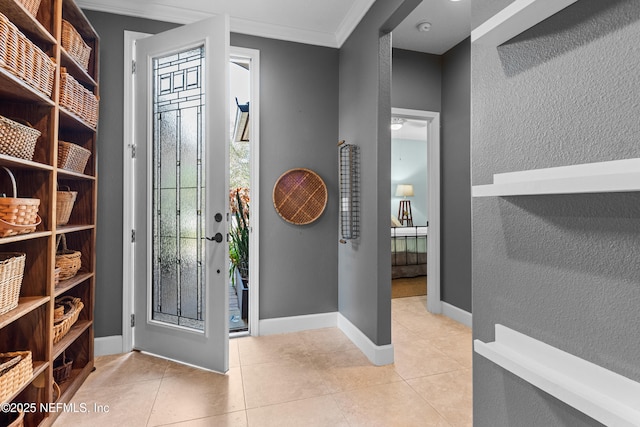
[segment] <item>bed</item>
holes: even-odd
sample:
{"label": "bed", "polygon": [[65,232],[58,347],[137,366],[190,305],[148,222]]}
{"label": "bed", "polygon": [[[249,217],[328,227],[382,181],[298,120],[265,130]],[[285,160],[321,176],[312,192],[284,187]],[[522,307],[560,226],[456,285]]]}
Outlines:
{"label": "bed", "polygon": [[427,274],[427,246],[428,226],[411,226],[403,227],[391,226],[391,233],[392,271],[392,278],[415,277]]}

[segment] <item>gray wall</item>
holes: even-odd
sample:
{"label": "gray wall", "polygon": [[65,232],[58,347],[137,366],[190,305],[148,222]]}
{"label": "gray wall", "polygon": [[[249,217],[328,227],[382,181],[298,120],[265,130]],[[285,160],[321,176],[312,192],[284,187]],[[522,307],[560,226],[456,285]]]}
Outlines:
{"label": "gray wall", "polygon": [[392,78],[391,103],[393,107],[441,112],[442,68],[441,62],[442,56],[400,49],[392,49]]}
{"label": "gray wall", "polygon": [[470,188],[470,138],[471,134],[470,101],[471,88],[470,49],[470,39],[468,38],[442,55],[442,104],[441,127],[441,300],[471,313],[471,211]]}
{"label": "gray wall", "polygon": [[[260,49],[261,71],[261,190],[260,319],[336,311],[338,307],[337,296],[337,257],[335,246],[337,239],[337,166],[335,145],[338,138],[338,49],[333,49],[232,34],[231,45]],[[98,12],[85,11],[101,38],[101,110],[98,149],[100,175],[98,225],[96,319],[96,336],[121,335],[122,279],[122,148],[123,62],[123,30],[156,33],[176,25]],[[292,167],[305,167],[315,170],[325,181],[329,189],[329,202],[324,214],[316,223],[301,227],[290,225],[281,220],[273,208],[271,196],[274,183],[283,172]]]}
{"label": "gray wall", "polygon": [[392,30],[420,1],[408,0],[377,0],[340,49],[339,71],[340,79],[339,110],[339,136],[348,143],[360,145],[361,155],[361,238],[343,245],[336,243],[339,248],[339,311],[375,344],[386,345],[391,343],[391,277],[389,234],[390,166],[391,160],[390,136],[391,104],[391,34],[380,36],[381,29]]}
{"label": "gray wall", "polygon": [[[640,272],[640,197],[639,193],[614,194],[514,197],[474,199],[472,204],[473,316],[473,336],[485,342],[494,340],[494,326],[497,322],[640,382],[640,317],[638,311]],[[640,131],[640,78],[636,70],[640,67],[640,3],[633,0],[582,0],[498,48],[472,45],[472,177],[474,185],[490,183],[492,173],[640,157],[638,138]],[[591,426],[599,424],[474,353],[474,426]],[[474,24],[496,10],[494,1],[473,1]]]}

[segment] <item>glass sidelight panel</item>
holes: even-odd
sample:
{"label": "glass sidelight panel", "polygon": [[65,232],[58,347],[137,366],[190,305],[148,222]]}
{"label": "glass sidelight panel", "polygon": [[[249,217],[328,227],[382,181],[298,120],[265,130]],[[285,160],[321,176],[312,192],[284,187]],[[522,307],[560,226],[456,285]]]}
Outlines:
{"label": "glass sidelight panel", "polygon": [[153,64],[153,215],[153,265],[152,318],[157,321],[203,331],[205,315],[204,308],[204,194],[203,137],[204,91],[202,80],[204,69],[204,48],[200,47],[154,59]]}

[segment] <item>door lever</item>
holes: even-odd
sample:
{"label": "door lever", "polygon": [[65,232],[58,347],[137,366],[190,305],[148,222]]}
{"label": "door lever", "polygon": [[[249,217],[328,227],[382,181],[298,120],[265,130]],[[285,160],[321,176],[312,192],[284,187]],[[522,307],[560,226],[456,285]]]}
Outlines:
{"label": "door lever", "polygon": [[223,238],[222,234],[218,232],[219,233],[216,233],[214,237],[204,237],[209,241],[215,241],[218,243],[222,242]]}

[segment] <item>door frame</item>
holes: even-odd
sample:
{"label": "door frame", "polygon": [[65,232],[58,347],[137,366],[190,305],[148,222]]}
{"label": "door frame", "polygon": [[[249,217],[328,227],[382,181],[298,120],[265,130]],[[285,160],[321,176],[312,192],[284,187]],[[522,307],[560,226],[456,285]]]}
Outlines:
{"label": "door frame", "polygon": [[441,145],[440,136],[440,112],[399,108],[393,107],[391,115],[411,119],[425,120],[427,124],[427,166],[428,188],[428,222],[436,226],[429,226],[427,244],[427,310],[432,313],[438,314],[442,313],[440,266],[441,255],[440,234],[441,227],[440,214],[441,197],[440,184]]}
{"label": "door frame", "polygon": [[[134,191],[130,184],[133,180],[134,130],[134,122],[133,118],[135,110],[133,91],[133,59],[135,55],[135,40],[151,36],[152,34],[124,30],[124,60],[123,141],[123,244],[122,251],[123,269],[122,352],[129,352],[133,350],[134,334],[132,323],[132,315],[134,311],[134,280],[135,274],[134,243],[131,232],[134,228]],[[253,190],[251,204],[257,208],[251,214],[252,221],[250,237],[250,248],[259,248],[259,177],[259,105],[260,62],[258,50],[230,46],[230,58],[241,58],[251,60],[251,78],[250,103],[252,110],[250,124],[250,186]],[[249,335],[259,335],[259,250],[253,250],[250,260],[250,277],[251,281],[249,303]]]}

